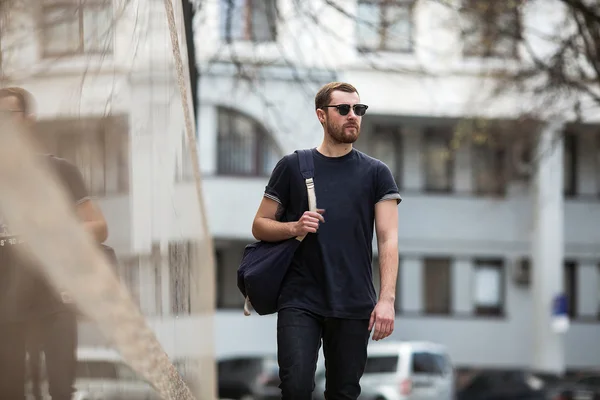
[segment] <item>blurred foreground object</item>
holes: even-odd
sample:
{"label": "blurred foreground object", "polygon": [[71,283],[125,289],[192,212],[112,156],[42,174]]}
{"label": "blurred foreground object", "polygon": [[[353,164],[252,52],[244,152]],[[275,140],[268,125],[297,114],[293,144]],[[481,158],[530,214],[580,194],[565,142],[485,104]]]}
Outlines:
{"label": "blurred foreground object", "polygon": [[23,126],[17,126],[3,114],[0,118],[0,185],[3,194],[0,198],[0,211],[5,217],[6,223],[22,236],[25,241],[22,256],[34,259],[52,286],[64,288],[69,292],[80,310],[94,321],[108,339],[112,341],[130,366],[153,385],[164,399],[193,399],[192,395],[171,363],[155,336],[132,301],[126,288],[119,283],[110,264],[71,212],[66,194],[59,188],[56,177],[38,165],[32,150],[32,144],[27,141]]}

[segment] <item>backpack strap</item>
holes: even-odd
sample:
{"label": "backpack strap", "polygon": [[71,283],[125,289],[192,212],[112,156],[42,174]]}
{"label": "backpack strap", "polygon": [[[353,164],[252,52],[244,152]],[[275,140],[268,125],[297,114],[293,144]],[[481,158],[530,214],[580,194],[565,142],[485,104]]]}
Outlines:
{"label": "backpack strap", "polygon": [[301,174],[304,179],[307,190],[308,195],[309,211],[316,211],[317,207],[316,202],[316,197],[313,178],[314,176],[314,162],[311,148],[302,150],[297,150],[299,165]]}
{"label": "backpack strap", "polygon": [[[314,163],[312,151],[311,149],[304,149],[300,150],[297,150],[299,166],[302,177],[304,178],[308,196],[308,200],[309,210],[315,212],[317,208],[315,189],[313,178],[314,176]],[[297,241],[302,241],[305,237],[305,235],[296,237]]]}
{"label": "backpack strap", "polygon": [[300,171],[304,179],[312,179],[314,176],[314,162],[312,153],[312,149],[304,149],[302,150],[297,150],[299,166],[300,167]]}

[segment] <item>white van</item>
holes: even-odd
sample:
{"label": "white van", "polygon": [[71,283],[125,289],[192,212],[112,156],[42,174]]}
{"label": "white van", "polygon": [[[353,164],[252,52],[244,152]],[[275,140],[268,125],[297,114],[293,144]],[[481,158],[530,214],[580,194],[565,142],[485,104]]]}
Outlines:
{"label": "white van", "polygon": [[[374,342],[369,344],[367,361],[364,373],[361,380],[361,400],[454,400],[454,371],[449,357],[444,346],[438,344],[426,342]],[[315,399],[324,399],[325,382],[323,369],[317,373],[314,395]]]}

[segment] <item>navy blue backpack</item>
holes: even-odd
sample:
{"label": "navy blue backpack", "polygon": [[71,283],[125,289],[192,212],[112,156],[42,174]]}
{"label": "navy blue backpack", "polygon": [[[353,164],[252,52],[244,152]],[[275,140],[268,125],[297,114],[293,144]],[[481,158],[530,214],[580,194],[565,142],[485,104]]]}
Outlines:
{"label": "navy blue backpack", "polygon": [[[269,242],[259,241],[246,246],[238,269],[237,286],[245,298],[244,315],[250,315],[250,305],[260,315],[274,314],[277,310],[277,304],[281,286],[296,250],[300,245],[305,236],[301,236],[278,242]],[[305,181],[308,196],[309,210],[316,211],[316,198],[313,179],[314,173],[314,164],[311,150],[297,150],[300,171]]]}

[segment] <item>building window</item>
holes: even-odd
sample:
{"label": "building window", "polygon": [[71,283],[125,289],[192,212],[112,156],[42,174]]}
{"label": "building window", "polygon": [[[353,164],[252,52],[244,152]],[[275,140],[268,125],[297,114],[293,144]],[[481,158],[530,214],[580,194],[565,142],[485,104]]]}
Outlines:
{"label": "building window", "polygon": [[216,303],[218,309],[235,309],[239,310],[243,308],[244,304],[244,298],[237,286],[237,269],[242,247],[234,246],[216,250],[215,255],[216,277]]}
{"label": "building window", "polygon": [[450,314],[452,305],[451,298],[451,260],[446,258],[428,258],[424,260],[424,302],[423,300],[425,314]]}
{"label": "building window", "polygon": [[139,256],[135,256],[120,260],[118,267],[119,276],[120,276],[125,286],[129,292],[134,304],[139,307],[141,306],[141,299],[140,292],[141,288],[140,281],[140,272],[142,264],[141,260]]}
{"label": "building window", "polygon": [[41,40],[43,57],[69,56],[87,54],[102,54],[111,53],[113,49],[113,17],[112,0],[43,0],[41,19],[42,31]]}
{"label": "building window", "polygon": [[356,35],[358,43],[358,49],[362,51],[377,51],[412,52],[412,32],[413,28],[412,19],[412,13],[413,1],[407,0],[359,0],[356,21]]}
{"label": "building window", "polygon": [[505,151],[499,144],[487,140],[482,143],[473,143],[472,150],[472,169],[475,193],[479,195],[484,195],[500,196],[504,195],[506,188]]}
{"label": "building window", "polygon": [[83,177],[88,189],[93,196],[102,196],[112,194],[121,194],[129,192],[129,137],[126,127],[118,127],[109,121],[54,121],[47,123],[43,122],[42,131],[45,137],[41,138],[50,152],[73,163],[77,166]]}
{"label": "building window", "polygon": [[148,290],[151,294],[147,298],[148,305],[146,311],[146,315],[154,315],[159,316],[163,314],[163,295],[162,291],[163,259],[159,243],[153,243],[150,258],[150,281]]}
{"label": "building window", "polygon": [[168,244],[168,262],[170,274],[171,310],[174,315],[183,315],[190,314],[191,310],[191,298],[190,285],[192,281],[192,259],[191,255],[192,247],[190,242],[172,242]]}
{"label": "building window", "polygon": [[600,321],[600,265],[598,265],[597,270],[596,296],[597,296],[597,319],[599,319]]}
{"label": "building window", "polygon": [[565,196],[571,197],[576,195],[577,189],[577,136],[572,132],[566,132],[564,136],[563,179],[563,191]]}
{"label": "building window", "polygon": [[478,315],[492,315],[497,316],[503,314],[504,304],[504,269],[502,260],[476,260],[475,264],[474,279],[474,301],[475,313]]}
{"label": "building window", "polygon": [[399,128],[396,126],[375,125],[374,128],[372,137],[369,144],[369,154],[386,164],[392,173],[396,182],[399,187],[401,186],[402,168],[402,142]]}
{"label": "building window", "polygon": [[424,154],[425,184],[426,190],[432,192],[451,192],[453,187],[453,171],[454,163],[450,148],[451,133],[445,130],[429,129],[425,132]]}
{"label": "building window", "polygon": [[162,314],[162,291],[161,284],[162,266],[160,253],[155,251],[158,246],[153,245],[153,249],[151,254],[138,255],[130,256],[119,262],[119,275],[129,290],[135,304],[139,306],[142,313],[146,316],[157,316]]}
{"label": "building window", "polygon": [[518,45],[521,35],[521,22],[519,8],[521,1],[463,0],[462,12],[464,24],[462,35],[464,45],[463,49],[465,56],[511,58],[518,58]]}
{"label": "building window", "polygon": [[215,289],[216,301],[216,305],[217,309],[224,308],[223,306],[225,302],[226,296],[225,288],[223,288],[225,282],[225,278],[223,275],[223,253],[221,250],[215,249],[214,259],[215,265],[216,291]]}
{"label": "building window", "polygon": [[577,315],[577,294],[578,290],[577,279],[577,263],[573,261],[565,261],[564,266],[564,294],[566,295],[568,304],[568,314],[570,318],[575,318]]}
{"label": "building window", "polygon": [[275,42],[277,35],[277,5],[276,0],[221,0],[221,37],[228,43],[235,41],[249,41],[257,43],[262,42]]}
{"label": "building window", "polygon": [[218,113],[218,137],[217,142],[218,152],[217,173],[223,175],[269,176],[281,155],[263,126],[247,116],[232,110],[220,109]]}

